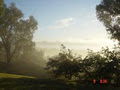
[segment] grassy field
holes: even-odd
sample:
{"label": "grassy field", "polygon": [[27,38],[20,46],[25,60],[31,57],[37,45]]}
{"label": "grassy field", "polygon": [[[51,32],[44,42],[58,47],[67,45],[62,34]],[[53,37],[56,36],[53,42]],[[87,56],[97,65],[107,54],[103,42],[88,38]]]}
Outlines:
{"label": "grassy field", "polygon": [[94,90],[105,90],[103,89],[110,90],[120,90],[120,88],[117,87],[117,88],[109,86],[103,85],[93,85],[91,82],[91,85],[87,85],[81,84],[75,81],[62,80],[58,79],[40,79],[33,77],[25,76],[21,75],[17,75],[11,74],[0,73],[0,90],[78,90],[82,89],[80,90],[86,89],[88,90],[88,88]]}
{"label": "grassy field", "polygon": [[22,78],[36,78],[31,76],[18,75],[12,74],[0,73],[0,79],[1,79],[5,78],[3,79],[8,78],[17,78],[15,79]]}

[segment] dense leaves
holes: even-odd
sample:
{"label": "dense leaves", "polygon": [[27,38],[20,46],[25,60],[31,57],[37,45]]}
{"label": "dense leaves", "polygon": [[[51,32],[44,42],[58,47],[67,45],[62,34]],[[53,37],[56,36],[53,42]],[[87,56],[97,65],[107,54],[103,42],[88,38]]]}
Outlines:
{"label": "dense leaves", "polygon": [[81,56],[74,56],[74,54],[69,49],[67,50],[66,48],[62,48],[62,52],[60,52],[57,56],[49,58],[49,60],[46,68],[52,72],[55,76],[60,77],[64,76],[64,77],[68,79],[72,79],[73,76],[79,79],[79,80],[86,81],[92,81],[94,79],[100,80],[101,79],[107,79],[109,82],[109,84],[118,84],[120,82],[119,77],[120,79],[120,47],[115,46],[113,50],[110,50],[108,47],[104,48],[99,52],[93,52],[92,50],[88,50],[88,55],[84,58],[82,60]]}
{"label": "dense leaves", "polygon": [[104,26],[105,24],[106,29],[111,36],[111,38],[119,41],[120,43],[120,0],[102,0],[100,4],[96,6],[96,10],[98,19],[102,22],[103,22]]}
{"label": "dense leaves", "polygon": [[48,61],[46,69],[51,70],[52,70],[53,74],[54,72],[55,77],[61,76],[65,76],[65,78],[71,79],[73,75],[74,76],[78,75],[78,74],[80,70],[79,67],[79,62],[81,59],[81,57],[78,57],[72,54],[72,51],[68,49],[68,51],[65,47],[65,46],[62,45],[62,48],[60,53],[58,53],[60,54],[54,57],[50,58],[49,59],[49,63]]}
{"label": "dense leaves", "polygon": [[5,10],[3,15],[0,16],[0,45],[1,45],[0,47],[4,48],[4,50],[3,52],[7,53],[6,54],[6,59],[7,63],[11,63],[12,61],[12,60],[16,59],[22,54],[29,52],[34,49],[35,44],[32,40],[34,31],[37,29],[37,22],[32,15],[31,17],[30,15],[29,19],[26,20],[22,17],[24,16],[22,12],[16,7],[14,3],[11,3],[9,7],[7,7],[4,5]]}
{"label": "dense leaves", "polygon": [[[111,36],[112,39],[118,40],[119,44],[120,44],[120,0],[102,0],[100,4],[96,6],[97,16],[100,21],[103,22],[104,26],[105,24],[106,29]],[[114,83],[118,85],[120,81],[119,77],[120,79],[120,47],[115,47],[113,51],[110,51],[109,48],[104,49],[103,54],[103,56],[105,60],[104,66],[100,67],[97,71],[97,72],[96,76],[100,78],[100,77],[109,79],[112,83]]]}

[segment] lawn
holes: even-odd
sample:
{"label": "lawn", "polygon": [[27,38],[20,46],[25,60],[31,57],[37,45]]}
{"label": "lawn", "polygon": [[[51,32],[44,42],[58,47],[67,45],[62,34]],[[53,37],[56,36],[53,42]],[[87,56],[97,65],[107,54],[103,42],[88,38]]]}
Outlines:
{"label": "lawn", "polygon": [[17,78],[15,79],[22,78],[34,78],[36,77],[22,75],[9,74],[5,73],[0,73],[0,79],[5,78],[3,79],[8,78]]}
{"label": "lawn", "polygon": [[78,90],[82,89],[81,90],[85,89],[88,90],[88,88],[94,90],[105,90],[103,89],[110,90],[120,90],[120,88],[117,87],[116,89],[116,87],[100,85],[92,85],[94,84],[89,85],[81,84],[75,81],[71,81],[58,79],[40,79],[33,77],[21,75],[8,74],[4,73],[0,73],[0,90]]}

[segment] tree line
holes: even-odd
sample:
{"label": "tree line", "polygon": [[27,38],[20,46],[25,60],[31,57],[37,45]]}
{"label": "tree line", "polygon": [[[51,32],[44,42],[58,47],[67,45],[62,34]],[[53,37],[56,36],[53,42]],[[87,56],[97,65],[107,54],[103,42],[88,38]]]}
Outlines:
{"label": "tree line", "polygon": [[56,56],[49,58],[49,61],[47,62],[46,69],[51,72],[53,76],[57,78],[62,77],[69,79],[72,79],[72,77],[76,77],[78,80],[83,81],[87,81],[85,82],[91,81],[95,79],[97,80],[104,79],[108,80],[108,83],[120,86],[120,0],[101,0],[101,2],[100,4],[96,6],[96,13],[98,20],[100,20],[106,28],[106,30],[112,39],[117,40],[119,44],[114,46],[113,50],[110,50],[109,47],[104,48],[103,47],[101,51],[97,52],[91,51],[93,50],[88,50],[88,53],[86,57],[84,58],[83,58],[79,55],[74,54],[70,49],[65,49],[67,48],[63,45],[62,44],[62,48],[59,54]]}
{"label": "tree line", "polygon": [[81,57],[81,55],[78,55],[72,52],[72,50],[68,49],[64,46],[62,44],[62,46],[61,50],[59,54],[53,57],[49,58],[49,61],[47,62],[46,69],[50,72],[51,72],[54,77],[57,78],[63,77],[69,80],[71,80],[73,76],[74,77],[78,80],[86,82],[92,81],[92,80],[96,79],[96,81],[99,81],[100,79],[104,79],[108,80],[109,84],[114,84],[119,85],[120,81],[120,51],[120,47],[115,46],[113,50],[110,50],[108,47],[104,48],[99,52],[93,52],[92,50],[88,50],[88,53],[86,57],[84,58]]}

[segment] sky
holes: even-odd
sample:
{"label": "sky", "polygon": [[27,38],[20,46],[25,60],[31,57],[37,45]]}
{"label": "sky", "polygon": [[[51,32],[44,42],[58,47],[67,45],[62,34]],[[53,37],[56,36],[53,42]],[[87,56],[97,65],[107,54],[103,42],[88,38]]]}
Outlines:
{"label": "sky", "polygon": [[24,18],[26,19],[31,15],[33,15],[38,22],[38,31],[37,29],[34,35],[34,39],[33,40],[37,42],[41,41],[56,42],[62,42],[81,43],[85,43],[88,45],[91,43],[95,44],[95,43],[99,45],[100,43],[102,47],[103,46],[108,45],[106,46],[111,46],[115,43],[113,41],[109,39],[109,36],[106,31],[104,26],[103,26],[102,22],[98,22],[100,21],[96,18],[96,5],[98,5],[99,4],[101,0],[5,0],[5,2],[8,6],[11,2],[14,2],[19,9],[24,13]]}

